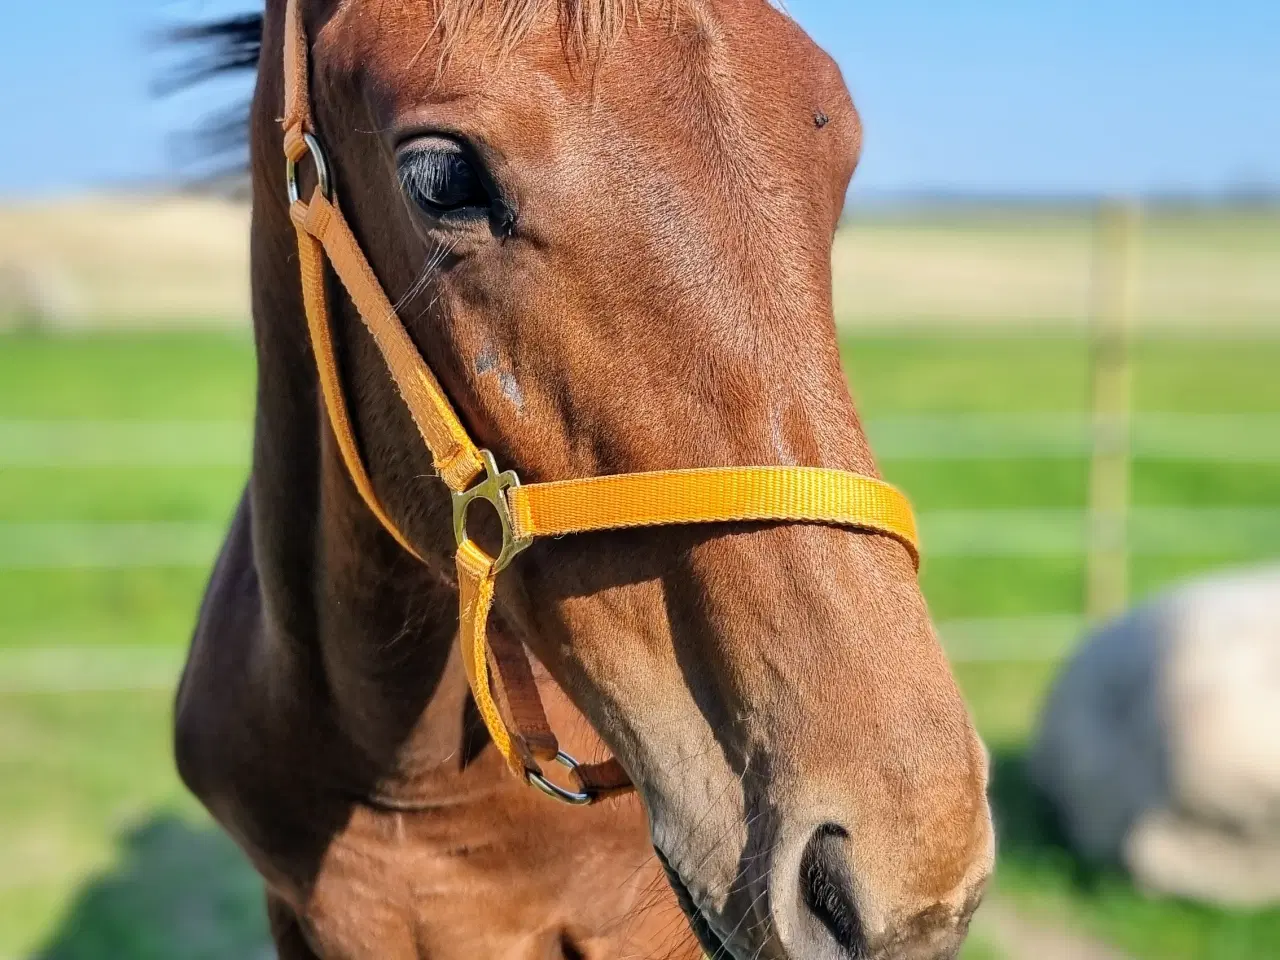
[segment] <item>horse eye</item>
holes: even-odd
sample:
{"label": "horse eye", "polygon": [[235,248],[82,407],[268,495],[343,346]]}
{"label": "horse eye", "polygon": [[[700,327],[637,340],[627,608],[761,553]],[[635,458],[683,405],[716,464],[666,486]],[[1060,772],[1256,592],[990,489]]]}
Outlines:
{"label": "horse eye", "polygon": [[449,140],[433,139],[428,142],[418,142],[401,150],[398,160],[399,177],[405,194],[426,213],[436,216],[472,210],[482,210],[490,206],[490,197],[472,160],[461,146]]}

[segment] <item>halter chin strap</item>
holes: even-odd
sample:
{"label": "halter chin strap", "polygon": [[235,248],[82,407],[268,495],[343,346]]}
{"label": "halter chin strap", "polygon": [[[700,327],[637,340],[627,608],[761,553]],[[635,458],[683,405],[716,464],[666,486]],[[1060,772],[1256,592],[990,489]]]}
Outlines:
{"label": "halter chin strap", "polygon": [[[467,675],[478,710],[494,743],[514,773],[555,798],[573,804],[591,803],[631,789],[630,779],[617,761],[581,765],[561,751],[547,720],[526,650],[502,631],[487,631],[497,576],[537,538],[637,527],[758,521],[830,524],[885,534],[904,542],[918,563],[917,535],[910,504],[898,490],[877,479],[838,470],[785,467],[718,468],[618,475],[521,486],[514,472],[501,472],[490,453],[476,447],[440,385],[411,340],[334,200],[329,168],[315,129],[309,94],[308,46],[299,0],[288,0],[284,50],[285,92],[284,145],[291,218],[297,230],[303,299],[325,407],[344,463],[361,498],[390,535],[412,556],[423,559],[381,504],[359,452],[340,379],[333,346],[325,278],[326,256],[375,342],[441,478],[453,493],[461,644]],[[483,499],[495,508],[503,528],[503,547],[496,558],[483,551],[467,534],[468,508]],[[319,181],[309,200],[301,200],[296,166],[310,155]],[[566,766],[576,781],[577,790],[566,790],[546,779],[543,764]]]}

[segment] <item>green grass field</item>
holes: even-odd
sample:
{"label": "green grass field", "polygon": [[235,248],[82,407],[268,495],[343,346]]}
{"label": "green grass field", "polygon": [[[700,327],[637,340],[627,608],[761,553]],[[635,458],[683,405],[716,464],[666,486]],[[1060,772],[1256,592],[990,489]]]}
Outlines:
{"label": "green grass field", "polygon": [[[263,929],[255,880],[178,785],[168,758],[169,684],[186,641],[211,554],[244,480],[252,389],[252,344],[244,333],[0,335],[0,959],[141,960],[254,957]],[[995,798],[1001,821],[1002,851],[996,894],[1022,912],[1089,933],[1140,960],[1243,960],[1280,956],[1280,911],[1235,915],[1145,898],[1116,875],[1074,861],[1022,777],[1020,757],[1059,652],[1029,632],[997,659],[963,657],[956,669],[996,760]],[[1008,524],[1066,516],[1085,503],[1087,468],[1081,457],[1015,456],[930,459],[918,454],[885,461],[886,474],[910,493],[923,517],[925,540],[953,544],[925,561],[922,580],[936,616],[944,625],[1007,618],[1071,623],[1081,610],[1082,559],[1069,550],[1004,550],[969,556],[954,529],[998,514]],[[1088,345],[1072,336],[947,334],[848,338],[844,349],[855,393],[874,433],[929,416],[1080,413],[1088,399]],[[1280,415],[1280,341],[1164,337],[1137,344],[1136,398],[1139,410],[1161,414]],[[1139,510],[1214,506],[1263,523],[1280,507],[1280,456],[1217,464],[1145,459],[1135,464],[1134,497]],[[1280,556],[1280,539],[1251,534],[1197,548],[1194,529],[1174,548],[1145,550],[1132,559],[1134,590],[1140,596],[1197,571]],[[990,944],[970,956],[1000,956]]]}

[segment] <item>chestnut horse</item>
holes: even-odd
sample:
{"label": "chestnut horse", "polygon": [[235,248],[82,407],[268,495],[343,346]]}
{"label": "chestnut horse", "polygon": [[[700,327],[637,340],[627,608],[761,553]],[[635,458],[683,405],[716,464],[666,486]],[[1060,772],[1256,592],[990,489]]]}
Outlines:
{"label": "chestnut horse", "polygon": [[[579,809],[556,804],[509,775],[474,708],[461,655],[449,499],[366,329],[332,282],[333,335],[352,426],[377,497],[422,562],[399,545],[358,494],[325,414],[304,308],[282,162],[284,0],[270,0],[263,16],[229,25],[226,64],[258,62],[250,129],[253,188],[252,281],[259,384],[252,474],[209,585],[176,705],[176,754],[181,775],[265,877],[272,937],[283,960],[605,957],[948,958],[956,954],[993,862],[984,755],[933,632],[908,549],[890,536],[814,524],[743,523],[608,533],[535,543],[509,570],[497,594],[493,626],[537,655],[539,688],[568,753],[619,759],[638,795]],[[661,469],[804,464],[876,473],[838,361],[829,250],[862,140],[859,121],[835,63],[765,0],[302,0],[314,113],[346,217],[381,283],[472,436],[527,479],[542,481]]]}

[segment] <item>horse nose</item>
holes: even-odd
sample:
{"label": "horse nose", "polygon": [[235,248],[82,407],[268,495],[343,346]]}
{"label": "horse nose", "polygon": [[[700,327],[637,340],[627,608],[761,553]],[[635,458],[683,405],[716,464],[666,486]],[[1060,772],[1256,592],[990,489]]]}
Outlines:
{"label": "horse nose", "polygon": [[816,957],[844,960],[955,960],[963,943],[973,897],[959,911],[938,902],[920,909],[896,910],[887,915],[879,912],[868,902],[872,899],[860,886],[853,862],[849,831],[834,822],[820,825],[808,839],[799,861],[798,898],[790,902],[799,915],[779,925],[789,957]]}

